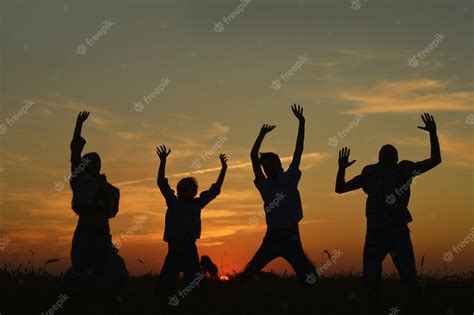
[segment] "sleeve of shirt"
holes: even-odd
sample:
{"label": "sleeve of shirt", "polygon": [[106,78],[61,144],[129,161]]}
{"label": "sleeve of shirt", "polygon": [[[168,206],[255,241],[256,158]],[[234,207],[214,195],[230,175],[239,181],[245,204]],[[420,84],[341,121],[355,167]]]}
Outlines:
{"label": "sleeve of shirt", "polygon": [[422,174],[425,166],[426,165],[422,165],[426,162],[422,161],[416,162],[405,160],[398,163],[403,167],[402,171],[404,175],[406,180],[412,182],[410,181],[414,179],[413,178]]}
{"label": "sleeve of shirt", "polygon": [[298,167],[291,164],[286,173],[289,178],[289,181],[295,185],[297,186],[301,178],[302,172],[301,174],[301,170]]}
{"label": "sleeve of shirt", "polygon": [[71,154],[70,163],[71,161],[71,172],[74,172],[77,168],[81,162],[81,154],[84,147],[86,143],[86,141],[83,137],[79,137],[77,138],[73,138],[73,139],[70,144]]}
{"label": "sleeve of shirt", "polygon": [[214,184],[212,185],[211,185],[210,189],[202,192],[201,193],[199,197],[199,198],[201,209],[205,207],[208,204],[220,194],[220,190],[218,186],[219,185]]}
{"label": "sleeve of shirt", "polygon": [[176,198],[175,193],[174,195],[174,190],[172,190],[168,182],[168,179],[166,178],[162,179],[164,180],[158,181],[158,185],[161,192],[167,202],[171,200]]}
{"label": "sleeve of shirt", "polygon": [[416,162],[410,161],[403,161],[403,163],[405,163],[408,171],[412,177],[416,176],[421,175],[422,171],[424,168],[423,161]]}

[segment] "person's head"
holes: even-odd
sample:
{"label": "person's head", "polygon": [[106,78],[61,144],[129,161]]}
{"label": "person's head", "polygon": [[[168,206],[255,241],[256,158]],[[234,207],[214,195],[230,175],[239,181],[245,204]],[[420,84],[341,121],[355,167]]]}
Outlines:
{"label": "person's head", "polygon": [[86,173],[95,174],[99,174],[101,169],[101,160],[99,154],[95,152],[92,152],[85,154],[82,158],[83,163],[85,164],[85,168],[84,169]]}
{"label": "person's head", "polygon": [[187,177],[180,180],[177,185],[177,193],[179,198],[190,199],[194,198],[196,196],[198,189],[198,185],[196,179],[193,177]]}
{"label": "person's head", "polygon": [[398,162],[398,151],[393,145],[387,144],[383,146],[382,147],[379,152],[379,163],[380,163],[385,166],[392,166],[397,164]]}
{"label": "person's head", "polygon": [[265,152],[267,153],[262,153],[261,152],[259,161],[262,166],[264,171],[267,178],[273,178],[277,176],[284,171],[283,170],[283,169],[280,158],[277,154],[270,152]]}

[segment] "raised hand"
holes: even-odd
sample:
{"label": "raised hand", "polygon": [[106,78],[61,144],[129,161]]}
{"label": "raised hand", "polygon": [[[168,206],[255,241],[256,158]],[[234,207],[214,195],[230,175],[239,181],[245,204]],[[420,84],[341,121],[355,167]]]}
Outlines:
{"label": "raised hand", "polygon": [[260,134],[263,134],[264,135],[270,132],[277,127],[275,125],[271,125],[265,124],[261,127]]}
{"label": "raised hand", "polygon": [[77,122],[82,124],[82,123],[86,121],[90,113],[91,112],[83,111],[81,113],[80,111],[77,117]]}
{"label": "raised hand", "polygon": [[428,114],[429,113],[424,113],[424,115],[421,115],[421,117],[425,125],[424,127],[420,126],[418,126],[418,128],[429,132],[436,132],[436,124],[432,115]]}
{"label": "raised hand", "polygon": [[220,156],[219,157],[223,168],[227,168],[227,158],[225,154],[220,154]]}
{"label": "raised hand", "polygon": [[165,145],[161,145],[163,146],[157,147],[157,155],[159,156],[160,160],[166,160],[167,156],[170,154],[171,150],[166,148],[166,146]]}
{"label": "raised hand", "polygon": [[291,106],[291,108],[294,114],[300,121],[302,120],[304,121],[305,119],[303,115],[303,108],[299,105],[295,104]]}
{"label": "raised hand", "polygon": [[356,160],[354,160],[351,162],[349,162],[350,149],[346,147],[343,147],[339,152],[339,158],[338,160],[339,168],[343,169],[347,168],[356,162]]}

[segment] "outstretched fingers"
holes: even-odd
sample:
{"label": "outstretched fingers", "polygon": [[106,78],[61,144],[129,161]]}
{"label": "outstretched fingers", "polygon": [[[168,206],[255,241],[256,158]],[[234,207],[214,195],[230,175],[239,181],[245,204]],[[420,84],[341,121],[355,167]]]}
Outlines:
{"label": "outstretched fingers", "polygon": [[291,107],[292,110],[295,116],[300,119],[303,118],[303,107],[299,106],[301,105],[293,104]]}
{"label": "outstretched fingers", "polygon": [[266,134],[267,133],[271,131],[276,128],[276,125],[274,125],[264,124],[262,127],[262,132],[263,130]]}
{"label": "outstretched fingers", "polygon": [[157,147],[157,155],[161,158],[165,158],[170,154],[171,150],[169,149],[167,149],[165,145],[160,145],[162,146]]}
{"label": "outstretched fingers", "polygon": [[90,113],[91,112],[84,111],[80,111],[78,115],[77,120],[83,122],[87,119]]}
{"label": "outstretched fingers", "polygon": [[436,124],[433,116],[428,113],[423,113],[425,114],[421,115],[422,120],[425,125],[426,126],[418,126],[418,128],[423,130],[431,132],[436,131]]}
{"label": "outstretched fingers", "polygon": [[346,168],[350,166],[356,162],[356,160],[349,162],[350,150],[349,148],[345,147],[340,150],[339,151],[339,163],[340,167]]}
{"label": "outstretched fingers", "polygon": [[222,166],[223,170],[225,168],[227,168],[227,160],[228,160],[226,155],[222,153],[219,156]]}

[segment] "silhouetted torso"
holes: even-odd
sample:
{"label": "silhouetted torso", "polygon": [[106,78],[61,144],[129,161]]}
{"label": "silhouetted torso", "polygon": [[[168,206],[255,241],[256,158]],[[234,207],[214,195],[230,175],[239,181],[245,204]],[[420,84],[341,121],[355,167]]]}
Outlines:
{"label": "silhouetted torso", "polygon": [[168,242],[175,241],[189,240],[194,241],[200,238],[201,230],[201,210],[211,201],[216,198],[220,191],[216,185],[212,185],[210,189],[201,193],[199,197],[191,199],[178,198],[169,185],[167,179],[163,181],[159,182],[160,189],[165,198],[168,208],[165,217],[165,222],[164,241]]}
{"label": "silhouetted torso", "polygon": [[408,223],[412,221],[412,217],[408,209],[408,205],[410,196],[410,186],[414,177],[420,174],[417,163],[410,161],[402,161],[395,166],[388,168],[384,167],[379,163],[367,166],[362,171],[363,188],[364,192],[368,194],[366,206],[367,229],[380,229],[405,227]]}
{"label": "silhouetted torso", "polygon": [[276,178],[266,179],[268,178],[256,178],[254,181],[255,186],[257,187],[264,202],[264,206],[266,215],[266,222],[268,227],[282,228],[283,227],[296,226],[303,216],[300,194],[297,188],[301,175],[301,171],[297,168],[291,165],[290,168],[285,172],[281,174]]}

